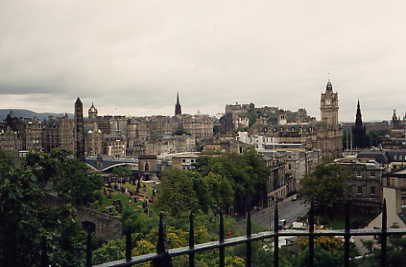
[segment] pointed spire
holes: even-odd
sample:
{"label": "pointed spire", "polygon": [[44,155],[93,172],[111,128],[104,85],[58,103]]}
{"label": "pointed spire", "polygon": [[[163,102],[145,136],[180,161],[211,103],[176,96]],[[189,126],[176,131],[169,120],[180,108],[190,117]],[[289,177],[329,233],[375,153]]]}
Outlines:
{"label": "pointed spire", "polygon": [[361,116],[360,102],[358,98],[357,109],[356,116],[355,127],[362,127],[362,114]]}
{"label": "pointed spire", "polygon": [[179,92],[177,92],[177,102],[175,106],[175,116],[180,115],[182,114],[181,109],[181,107],[179,99]]}
{"label": "pointed spire", "polygon": [[77,97],[77,99],[75,103],[76,104],[82,104],[80,97]]}

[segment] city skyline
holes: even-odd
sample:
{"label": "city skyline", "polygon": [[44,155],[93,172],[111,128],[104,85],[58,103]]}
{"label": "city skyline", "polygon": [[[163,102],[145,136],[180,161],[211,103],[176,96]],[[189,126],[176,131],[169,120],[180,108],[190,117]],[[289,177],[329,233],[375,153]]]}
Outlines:
{"label": "city skyline", "polygon": [[402,1],[381,2],[377,1],[342,1],[338,2],[300,1],[276,4],[263,1],[248,4],[242,1],[191,3],[187,1],[176,1],[169,3],[158,1],[126,1],[113,5],[107,1],[90,2],[45,0],[41,2],[23,3],[16,1],[3,1],[0,5],[2,44],[0,48],[0,108],[23,108],[41,112],[73,112],[72,101],[79,95],[86,106],[93,101],[102,114],[117,114],[138,116],[159,115],[172,115],[178,90],[184,113],[194,114],[199,110],[207,115],[223,112],[225,104],[254,102],[257,106],[277,106],[284,109],[295,110],[303,107],[313,116],[320,120],[320,96],[329,77],[332,81],[334,91],[338,92],[340,108],[339,121],[354,121],[357,101],[360,100],[365,121],[390,120],[393,109],[398,109],[398,116],[406,111],[406,107],[401,101],[406,83],[403,72],[404,49],[406,42],[402,27],[406,22],[402,12],[406,6]]}

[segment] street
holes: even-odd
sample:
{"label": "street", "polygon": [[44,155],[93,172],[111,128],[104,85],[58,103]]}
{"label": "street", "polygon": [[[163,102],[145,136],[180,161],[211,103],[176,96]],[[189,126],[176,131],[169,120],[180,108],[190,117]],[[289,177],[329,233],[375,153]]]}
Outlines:
{"label": "street", "polygon": [[[295,201],[292,200],[292,197],[284,200],[278,203],[279,219],[285,219],[287,224],[288,225],[295,221],[300,217],[304,216],[308,213],[309,205],[304,203],[304,200],[299,199]],[[272,227],[273,229],[274,208],[272,205],[271,207],[257,211],[252,212],[251,217],[253,223],[259,226],[266,227],[268,230],[272,222]],[[245,225],[245,220],[241,220],[241,224]]]}

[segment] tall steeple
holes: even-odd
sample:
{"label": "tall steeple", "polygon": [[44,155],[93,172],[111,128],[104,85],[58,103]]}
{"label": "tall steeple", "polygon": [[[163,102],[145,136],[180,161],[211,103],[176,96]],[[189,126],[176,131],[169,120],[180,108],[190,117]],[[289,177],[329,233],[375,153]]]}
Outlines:
{"label": "tall steeple", "polygon": [[75,129],[75,158],[80,159],[78,160],[84,161],[85,159],[85,145],[84,126],[83,109],[83,105],[79,97],[78,97],[75,103],[74,115]]}
{"label": "tall steeple", "polygon": [[357,109],[356,116],[355,127],[362,127],[363,125],[362,120],[362,116],[361,114],[360,103],[358,99]]}
{"label": "tall steeple", "polygon": [[352,142],[356,149],[357,148],[364,148],[369,146],[369,139],[367,135],[366,134],[366,128],[367,127],[363,126],[360,104],[359,100],[358,99],[355,124],[352,128]]}
{"label": "tall steeple", "polygon": [[175,116],[180,115],[182,114],[181,107],[179,99],[179,92],[177,92],[177,101],[175,107]]}

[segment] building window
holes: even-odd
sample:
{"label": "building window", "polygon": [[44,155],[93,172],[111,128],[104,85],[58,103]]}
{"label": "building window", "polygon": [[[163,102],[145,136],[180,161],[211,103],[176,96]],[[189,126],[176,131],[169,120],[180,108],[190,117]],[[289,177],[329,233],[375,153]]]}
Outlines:
{"label": "building window", "polygon": [[288,166],[289,171],[290,170],[291,170],[292,167],[290,163]]}
{"label": "building window", "polygon": [[373,185],[370,189],[370,193],[372,194],[376,194],[376,187],[374,186]]}
{"label": "building window", "polygon": [[362,186],[358,186],[357,189],[357,193],[362,194],[363,190],[362,191]]}

